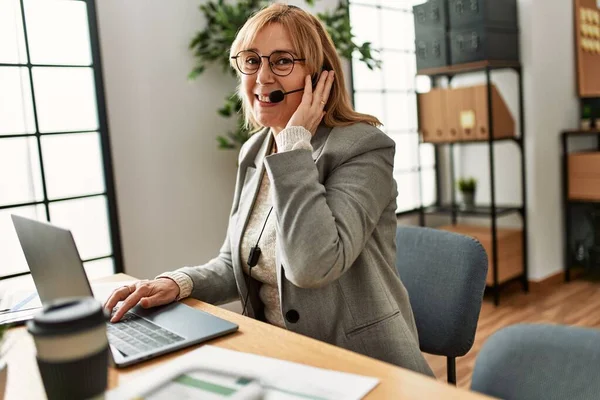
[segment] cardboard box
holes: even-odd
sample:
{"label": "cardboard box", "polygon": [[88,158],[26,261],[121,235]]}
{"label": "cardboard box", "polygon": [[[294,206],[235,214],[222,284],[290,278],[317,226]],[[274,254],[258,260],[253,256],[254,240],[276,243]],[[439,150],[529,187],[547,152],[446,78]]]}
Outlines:
{"label": "cardboard box", "polygon": [[447,90],[434,88],[426,93],[418,94],[419,110],[419,122],[420,132],[424,142],[438,143],[449,141],[449,135],[447,126],[447,122],[445,106],[447,102],[446,98]]}
{"label": "cardboard box", "polygon": [[433,143],[467,141],[481,141],[488,140],[490,132],[488,121],[489,110],[492,109],[493,115],[494,139],[515,137],[515,122],[504,100],[496,87],[492,84],[491,89],[492,106],[488,108],[487,85],[478,85],[476,86],[444,89],[434,88],[430,92],[419,94],[419,126],[423,141]]}

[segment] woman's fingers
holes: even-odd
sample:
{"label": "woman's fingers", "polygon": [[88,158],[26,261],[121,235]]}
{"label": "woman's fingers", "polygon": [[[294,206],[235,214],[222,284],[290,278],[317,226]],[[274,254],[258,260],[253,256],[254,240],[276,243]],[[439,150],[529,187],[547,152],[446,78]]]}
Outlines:
{"label": "woman's fingers", "polygon": [[313,102],[311,106],[312,121],[311,132],[314,133],[324,117],[326,113],[324,109],[327,102],[333,85],[334,77],[334,71],[323,71],[321,77],[313,95]]}
{"label": "woman's fingers", "polygon": [[311,77],[308,74],[305,78],[305,84],[304,91],[300,105],[291,117],[286,126],[303,126],[314,135],[318,126],[325,114],[324,109],[329,97],[333,83],[334,77],[333,71],[323,71],[320,75],[318,82],[313,92]]}
{"label": "woman's fingers", "polygon": [[305,85],[301,102],[301,104],[304,104],[310,107],[312,99],[313,94],[312,93],[312,87],[310,75],[305,76]]}
{"label": "woman's fingers", "polygon": [[333,70],[328,72],[327,78],[325,84],[322,100],[322,106],[324,107],[328,100],[331,93],[331,90],[333,86],[334,78],[334,72]]}
{"label": "woman's fingers", "polygon": [[111,322],[116,322],[120,320],[124,314],[136,305],[144,297],[151,295],[151,289],[149,284],[143,284],[138,286],[134,292],[125,299],[114,315],[111,319]]}
{"label": "woman's fingers", "polygon": [[322,102],[324,93],[326,80],[328,75],[328,71],[323,71],[321,73],[312,98],[312,105],[315,109],[323,106]]}
{"label": "woman's fingers", "polygon": [[[104,307],[110,314],[113,309],[119,302],[125,300],[135,289],[135,285],[129,286],[123,286],[114,290],[110,296],[105,303]],[[130,287],[133,286],[133,288]]]}

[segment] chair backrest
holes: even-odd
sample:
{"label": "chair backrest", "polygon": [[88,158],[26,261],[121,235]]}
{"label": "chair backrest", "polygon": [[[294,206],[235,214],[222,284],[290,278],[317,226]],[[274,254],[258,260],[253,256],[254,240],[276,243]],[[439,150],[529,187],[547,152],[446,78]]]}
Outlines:
{"label": "chair backrest", "polygon": [[397,229],[396,239],[397,251],[396,267],[410,297],[410,301],[415,318],[421,350],[428,353],[450,357],[464,356],[472,347],[474,339],[485,287],[488,265],[487,256],[483,247],[477,240],[460,234],[430,228],[400,225]]}
{"label": "chair backrest", "polygon": [[487,340],[478,355],[472,379],[472,390],[505,399],[567,399],[571,400],[600,398],[600,330],[570,326],[538,324],[518,324],[499,330]]}

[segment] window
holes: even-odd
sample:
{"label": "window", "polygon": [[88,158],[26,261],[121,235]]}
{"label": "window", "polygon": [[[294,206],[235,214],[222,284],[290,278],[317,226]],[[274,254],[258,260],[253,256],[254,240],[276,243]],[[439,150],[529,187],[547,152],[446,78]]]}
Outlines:
{"label": "window", "polygon": [[414,43],[414,27],[412,6],[424,0],[352,0],[349,7],[352,29],[358,43],[371,42],[382,61],[382,68],[372,71],[356,58],[352,62],[354,104],[357,111],[371,114],[379,118],[383,124],[382,130],[396,142],[396,151],[394,175],[398,185],[397,213],[412,211],[423,205],[428,206],[436,201],[435,149],[429,144],[419,144],[416,95],[418,85],[420,91],[427,91],[428,80],[421,82],[416,79],[416,63]]}
{"label": "window", "polygon": [[122,271],[122,264],[109,147],[99,54],[94,1],[64,0],[0,0],[0,279],[28,273],[28,267],[10,219],[10,213],[49,222],[71,230],[88,275],[95,277]]}

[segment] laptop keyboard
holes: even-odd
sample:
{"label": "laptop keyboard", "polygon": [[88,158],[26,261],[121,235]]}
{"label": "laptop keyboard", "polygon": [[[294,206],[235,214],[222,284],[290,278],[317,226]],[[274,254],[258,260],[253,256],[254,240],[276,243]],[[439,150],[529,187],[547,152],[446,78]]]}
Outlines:
{"label": "laptop keyboard", "polygon": [[184,338],[151,322],[131,313],[126,313],[118,323],[107,323],[107,335],[110,343],[127,356],[133,356],[145,352],[153,350],[184,340]]}

